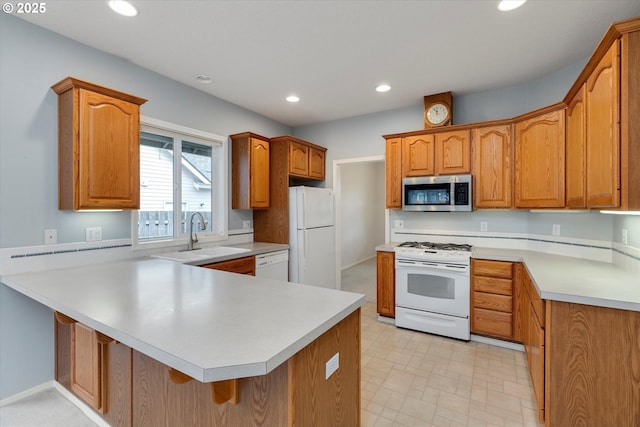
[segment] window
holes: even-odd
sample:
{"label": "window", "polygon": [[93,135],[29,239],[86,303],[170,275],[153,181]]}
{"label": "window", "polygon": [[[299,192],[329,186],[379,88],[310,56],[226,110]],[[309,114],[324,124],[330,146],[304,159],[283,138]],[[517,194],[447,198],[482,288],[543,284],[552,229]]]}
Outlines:
{"label": "window", "polygon": [[186,243],[188,238],[190,217],[196,212],[200,212],[205,219],[206,230],[201,231],[198,216],[194,216],[194,231],[198,230],[199,240],[223,240],[227,238],[227,167],[226,138],[154,119],[141,116],[140,151],[140,209],[133,219],[133,236],[134,246],[167,246]]}

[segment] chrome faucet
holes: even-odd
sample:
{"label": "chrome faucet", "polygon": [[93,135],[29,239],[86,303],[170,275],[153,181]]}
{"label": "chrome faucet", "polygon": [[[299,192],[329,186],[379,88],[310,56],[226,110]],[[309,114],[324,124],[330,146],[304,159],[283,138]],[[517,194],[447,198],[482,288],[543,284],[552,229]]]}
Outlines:
{"label": "chrome faucet", "polygon": [[193,230],[193,226],[194,216],[198,215],[199,219],[200,225],[201,230],[206,230],[206,224],[203,215],[199,212],[195,212],[191,214],[189,222],[189,237],[187,251],[194,251],[193,244],[198,242],[197,234],[194,235]]}

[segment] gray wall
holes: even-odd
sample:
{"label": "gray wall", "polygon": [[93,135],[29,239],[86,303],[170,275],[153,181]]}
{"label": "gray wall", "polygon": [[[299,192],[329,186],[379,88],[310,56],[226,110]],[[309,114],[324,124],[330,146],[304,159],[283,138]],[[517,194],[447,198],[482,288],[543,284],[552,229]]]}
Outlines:
{"label": "gray wall", "polygon": [[347,163],[340,165],[340,201],[341,233],[339,237],[341,244],[341,259],[340,268],[343,269],[375,256],[375,247],[385,242],[384,214],[385,204],[384,193],[377,190],[385,185],[385,179],[384,162],[379,162]]}
{"label": "gray wall", "polygon": [[[0,18],[0,249],[43,244],[44,228],[58,229],[58,243],[85,241],[85,227],[102,226],[104,239],[130,238],[130,212],[114,212],[86,213],[57,211],[57,96],[49,87],[69,75],[148,99],[140,111],[144,115],[221,135],[226,135],[250,130],[268,137],[292,133],[291,128],[115,57],[3,13]],[[51,310],[0,284],[0,400],[53,378],[53,324]],[[240,229],[244,219],[252,219],[251,211],[234,211],[229,209],[229,229]]]}
{"label": "gray wall", "polygon": [[[26,246],[43,244],[44,229],[57,228],[59,243],[84,241],[84,227],[102,226],[104,239],[130,238],[130,212],[90,213],[57,211],[57,96],[49,87],[69,75],[148,99],[140,114],[221,135],[226,135],[249,130],[267,136],[291,134],[291,128],[232,104],[137,66],[127,61],[89,47],[6,14],[0,14],[0,82],[2,95],[0,105],[2,125],[0,131],[0,213],[0,248]],[[253,218],[250,211],[234,211],[229,208],[229,229],[242,229],[242,220]]]}

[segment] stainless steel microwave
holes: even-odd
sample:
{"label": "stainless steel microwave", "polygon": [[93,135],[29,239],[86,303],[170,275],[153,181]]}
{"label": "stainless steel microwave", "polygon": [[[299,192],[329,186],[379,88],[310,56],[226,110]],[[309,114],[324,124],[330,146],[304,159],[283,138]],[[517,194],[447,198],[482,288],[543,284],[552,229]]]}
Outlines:
{"label": "stainless steel microwave", "polygon": [[404,178],[402,181],[402,209],[405,211],[472,211],[472,175],[451,175],[449,176],[435,176]]}

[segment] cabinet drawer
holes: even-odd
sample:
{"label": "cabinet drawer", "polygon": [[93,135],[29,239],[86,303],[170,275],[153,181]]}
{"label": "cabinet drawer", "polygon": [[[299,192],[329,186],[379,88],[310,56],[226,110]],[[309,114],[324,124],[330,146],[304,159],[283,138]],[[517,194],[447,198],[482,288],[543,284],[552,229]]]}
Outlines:
{"label": "cabinet drawer", "polygon": [[512,296],[512,280],[508,279],[504,279],[489,277],[477,276],[473,276],[473,290],[476,291],[495,294],[505,295]]}
{"label": "cabinet drawer", "polygon": [[497,295],[489,293],[479,292],[475,291],[473,297],[473,301],[474,307],[492,310],[509,313],[512,314],[512,307],[513,301],[511,296],[501,295]]}
{"label": "cabinet drawer", "polygon": [[512,339],[512,314],[479,308],[474,308],[472,311],[472,316],[473,332]]}
{"label": "cabinet drawer", "polygon": [[473,274],[478,275],[496,277],[510,279],[513,277],[513,263],[501,261],[480,260],[472,259],[473,267]]}
{"label": "cabinet drawer", "polygon": [[201,267],[218,270],[242,274],[255,275],[255,256],[248,256],[250,257],[245,257],[221,262],[203,265]]}

